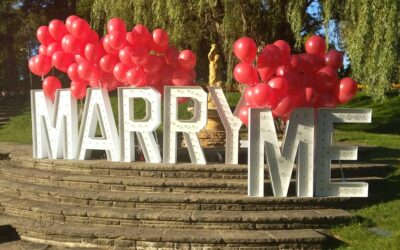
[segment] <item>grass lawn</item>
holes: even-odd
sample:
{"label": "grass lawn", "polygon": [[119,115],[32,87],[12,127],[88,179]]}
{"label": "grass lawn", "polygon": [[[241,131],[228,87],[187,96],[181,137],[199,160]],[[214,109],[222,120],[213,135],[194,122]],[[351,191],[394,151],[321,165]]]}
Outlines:
{"label": "grass lawn", "polygon": [[[30,108],[29,107],[24,110],[22,114],[11,118],[11,121],[0,129],[0,141],[14,142],[19,143],[32,143],[31,116]],[[187,102],[179,105],[178,115],[179,119],[189,119],[193,116],[188,110],[188,106],[192,106],[191,102]],[[139,119],[144,118],[145,114],[145,108],[144,101],[139,99],[140,100],[135,100],[135,119]],[[118,101],[117,96],[114,92],[110,97],[110,100],[116,121],[118,117]],[[240,93],[227,93],[226,97],[230,105],[235,106],[237,102],[240,97]],[[83,109],[83,103],[78,103],[78,109]],[[162,131],[162,123],[157,131],[160,132]]]}
{"label": "grass lawn", "polygon": [[[333,232],[335,236],[345,242],[339,249],[400,249],[400,140],[400,96],[392,93],[384,103],[374,103],[366,96],[360,95],[345,106],[353,108],[360,107],[368,107],[373,109],[371,124],[354,124],[338,125],[335,137],[336,141],[355,142],[366,145],[375,146],[377,147],[370,152],[365,160],[370,162],[387,163],[396,167],[396,171],[388,176],[389,181],[378,190],[372,190],[379,199],[375,204],[353,211],[357,218],[354,222],[347,226],[335,228]],[[378,227],[388,232],[384,237],[368,231],[370,227]]]}
{"label": "grass lawn", "polygon": [[[392,173],[389,177],[389,181],[378,190],[372,190],[380,198],[375,204],[353,211],[357,218],[355,221],[347,226],[335,228],[333,231],[334,235],[345,242],[338,248],[343,249],[400,249],[400,199],[400,97],[398,93],[389,95],[387,101],[380,103],[373,103],[370,98],[360,94],[344,107],[355,108],[372,108],[372,124],[344,124],[336,126],[335,137],[335,141],[347,142],[373,146],[377,147],[368,154],[368,156],[363,161],[375,162],[380,163],[384,162],[395,166],[397,170]],[[31,116],[30,111],[28,108],[23,114],[12,118],[10,123],[0,129],[0,141],[8,141],[26,143],[31,143]],[[371,227],[378,227],[390,232],[390,236],[379,236],[367,230]],[[184,104],[179,108],[180,118],[185,119],[190,118],[191,114],[187,110],[188,104]],[[138,102],[135,113],[135,117],[139,118],[143,117],[145,112],[143,103]],[[230,105],[235,105],[239,97],[238,93],[229,93],[227,98]],[[117,97],[112,95],[111,100],[115,116],[117,117]]]}
{"label": "grass lawn", "polygon": [[[31,116],[30,107],[27,107],[22,114],[11,118],[11,121],[2,128],[0,128],[0,141],[4,141],[20,143],[32,143]],[[145,106],[143,100],[135,100],[134,104],[135,106],[135,118],[138,119],[145,117]],[[117,122],[118,116],[118,100],[116,94],[111,94],[110,99],[115,119]],[[179,114],[182,119],[190,117],[190,113],[187,110],[188,104],[182,104],[179,109]],[[78,102],[78,112],[82,112],[84,104],[82,102]],[[158,129],[161,130],[162,126]]]}

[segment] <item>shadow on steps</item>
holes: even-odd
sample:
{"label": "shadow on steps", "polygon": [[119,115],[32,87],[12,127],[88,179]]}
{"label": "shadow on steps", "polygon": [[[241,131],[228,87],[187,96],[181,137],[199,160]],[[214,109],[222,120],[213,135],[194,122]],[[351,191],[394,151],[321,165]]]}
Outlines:
{"label": "shadow on steps", "polygon": [[3,243],[15,241],[21,240],[16,230],[10,225],[0,225],[0,244]]}

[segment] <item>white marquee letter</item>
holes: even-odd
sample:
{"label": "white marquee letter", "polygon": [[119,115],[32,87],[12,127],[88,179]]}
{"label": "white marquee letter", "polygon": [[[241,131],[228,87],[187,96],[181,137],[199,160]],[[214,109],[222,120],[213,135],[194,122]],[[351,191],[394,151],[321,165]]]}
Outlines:
{"label": "white marquee letter", "polygon": [[61,89],[56,92],[55,104],[47,97],[44,94],[42,90],[31,90],[32,129],[33,143],[33,158],[43,158],[48,157],[52,159],[64,158],[69,159],[74,159],[76,152],[78,124],[76,99],[72,97],[69,89]]}
{"label": "white marquee letter", "polygon": [[[198,132],[207,124],[207,93],[200,87],[165,87],[164,106],[164,126],[163,153],[164,163],[176,163],[177,153],[176,155],[177,145],[177,132],[183,132],[184,139],[186,140],[187,146],[192,163],[201,164],[206,164],[206,160],[198,138],[196,132]],[[188,97],[194,100],[193,119],[186,121],[182,121],[178,120],[178,97]]]}
{"label": "white marquee letter", "polygon": [[221,88],[219,87],[208,87],[209,93],[216,107],[218,113],[225,129],[226,130],[225,161],[226,164],[238,164],[239,144],[239,131],[242,124],[241,120],[239,118],[232,114],[229,105]]}
{"label": "white marquee letter", "polygon": [[[159,147],[152,132],[161,124],[161,94],[152,88],[129,88],[118,88],[119,116],[119,128],[121,140],[121,151],[123,154],[121,158],[126,162],[130,162],[135,160],[135,154],[134,148],[135,146],[134,137],[135,131],[138,138],[139,143],[142,149],[146,162],[153,163],[159,163],[162,161]],[[144,119],[139,121],[134,119],[134,99],[140,98],[146,101],[146,115]]]}
{"label": "white marquee letter", "polygon": [[354,122],[361,123],[371,123],[371,109],[318,109],[318,115],[316,148],[315,169],[316,196],[329,196],[352,197],[368,197],[368,183],[362,182],[331,182],[331,160],[357,160],[357,146],[332,146],[333,123],[350,123]]}
{"label": "white marquee letter", "polygon": [[249,133],[248,164],[249,173],[248,176],[248,196],[264,196],[264,145],[265,148],[273,192],[275,196],[287,196],[296,154],[298,155],[297,162],[297,196],[313,197],[313,177],[314,123],[314,113],[313,109],[307,108],[294,110],[287,125],[285,136],[281,152],[279,145],[273,118],[271,111],[266,109],[251,109],[249,116]]}
{"label": "white marquee letter", "polygon": [[[90,158],[91,152],[93,150],[106,150],[107,159],[113,161],[120,161],[120,156],[119,139],[109,97],[107,91],[102,88],[88,88],[86,100],[82,117],[81,126],[79,136],[79,159],[84,160]],[[102,137],[95,137],[97,121],[99,123]]]}

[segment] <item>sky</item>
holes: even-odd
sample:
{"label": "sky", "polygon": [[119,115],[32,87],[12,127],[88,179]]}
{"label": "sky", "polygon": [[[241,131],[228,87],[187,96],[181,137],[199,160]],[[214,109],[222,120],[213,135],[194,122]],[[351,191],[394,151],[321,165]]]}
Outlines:
{"label": "sky", "polygon": [[[350,62],[347,54],[345,54],[340,42],[340,38],[338,32],[338,25],[336,21],[331,19],[328,23],[327,34],[325,28],[326,27],[321,26],[317,31],[317,35],[327,36],[330,43],[334,44],[336,50],[343,52],[344,56],[344,59],[343,64],[345,69],[349,66]],[[317,20],[321,21],[323,20],[322,13],[321,14],[322,9],[319,0],[314,0],[306,10],[311,16]]]}

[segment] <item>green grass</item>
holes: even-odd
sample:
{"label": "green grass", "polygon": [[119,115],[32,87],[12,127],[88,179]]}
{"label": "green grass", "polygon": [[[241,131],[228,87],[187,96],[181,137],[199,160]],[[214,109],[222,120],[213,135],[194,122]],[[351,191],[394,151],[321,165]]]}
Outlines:
{"label": "green grass", "polygon": [[0,141],[14,142],[19,143],[31,143],[32,139],[31,120],[31,115],[30,108],[25,108],[21,114],[17,116],[11,117],[10,122],[0,128]]}
{"label": "green grass", "polygon": [[371,133],[387,134],[391,134],[400,135],[400,95],[395,93],[391,93],[385,101],[381,103],[375,103],[371,101],[371,98],[360,94],[349,103],[343,106],[347,108],[372,108],[372,122],[368,124],[356,124],[342,125],[337,127],[341,130],[350,131],[361,131]]}
{"label": "green grass", "polygon": [[[342,227],[338,227],[333,230],[334,235],[344,242],[338,249],[400,249],[400,139],[400,96],[397,94],[391,94],[386,101],[379,103],[373,103],[369,97],[359,95],[344,107],[359,108],[372,108],[372,124],[354,124],[338,125],[335,134],[336,141],[355,143],[377,147],[363,156],[363,161],[392,164],[396,170],[388,176],[388,180],[384,185],[380,186],[380,190],[369,190],[378,198],[375,204],[353,211],[357,218],[350,225]],[[390,237],[376,235],[367,230],[372,227],[379,227],[392,233]]]}
{"label": "green grass", "polygon": [[[14,142],[19,143],[32,143],[31,116],[30,108],[26,108],[23,113],[17,116],[12,117],[9,123],[8,123],[0,129],[0,141]],[[178,110],[178,118],[185,120],[190,119],[193,115],[188,111],[188,107],[193,106],[192,101],[186,102],[188,103],[180,104]],[[140,100],[135,100],[134,106],[135,110],[135,119],[139,119],[144,118],[146,112],[145,109],[145,105],[144,101],[139,99]],[[114,116],[117,121],[118,117],[118,97],[113,93],[110,97],[111,105],[113,110]],[[234,106],[237,102],[240,97],[240,93],[227,93],[226,96],[229,104]],[[83,109],[83,103],[78,103],[78,110]],[[156,132],[162,133],[162,123]],[[162,110],[162,117],[163,115],[163,108]]]}

